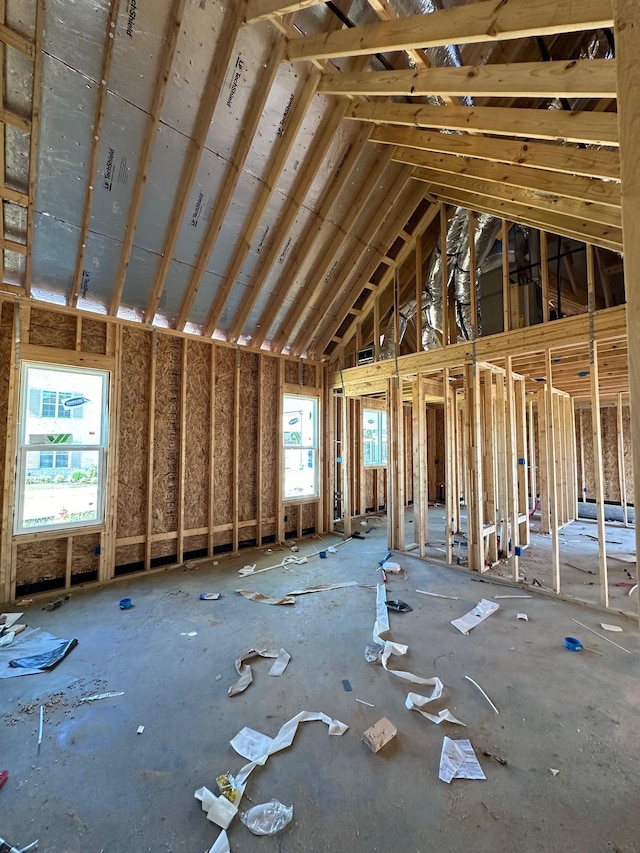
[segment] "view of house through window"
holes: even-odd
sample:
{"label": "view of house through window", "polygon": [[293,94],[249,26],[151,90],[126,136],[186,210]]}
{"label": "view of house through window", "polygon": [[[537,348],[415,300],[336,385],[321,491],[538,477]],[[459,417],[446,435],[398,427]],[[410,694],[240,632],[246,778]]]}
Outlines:
{"label": "view of house through window", "polygon": [[363,454],[365,466],[383,466],[387,464],[387,411],[362,409],[363,427]]}
{"label": "view of house through window", "polygon": [[317,461],[318,445],[318,403],[315,397],[284,394],[283,402],[284,499],[318,497],[318,465]]}
{"label": "view of house through window", "polygon": [[107,434],[106,422],[108,374],[103,371],[23,362],[21,376],[21,417],[19,431],[18,478],[16,496],[15,532],[68,527],[102,522],[104,514],[104,487]]}

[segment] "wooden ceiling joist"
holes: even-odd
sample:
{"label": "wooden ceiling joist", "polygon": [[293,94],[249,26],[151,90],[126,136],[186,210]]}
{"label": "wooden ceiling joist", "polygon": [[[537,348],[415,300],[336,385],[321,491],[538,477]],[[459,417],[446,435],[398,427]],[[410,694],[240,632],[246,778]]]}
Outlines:
{"label": "wooden ceiling joist", "polygon": [[[390,161],[390,152],[382,148],[375,163],[365,176],[364,182],[359,189],[357,200],[334,233],[330,243],[317,260],[309,278],[305,282],[303,290],[306,298],[301,298],[291,309],[275,339],[275,348],[280,351],[288,342],[304,312],[317,304],[324,289],[325,295],[318,312],[322,318],[335,297],[335,281],[327,282],[328,273],[343,244],[379,183],[382,174]],[[399,193],[404,185],[401,181],[397,192]]]}
{"label": "wooden ceiling joist", "polygon": [[319,91],[331,94],[349,94],[365,96],[456,96],[516,98],[616,98],[616,79],[615,60],[581,60],[568,62],[553,62],[497,64],[471,66],[372,72],[333,73],[324,75],[319,86]]}
{"label": "wooden ceiling joist", "polygon": [[94,187],[97,177],[98,161],[102,139],[102,128],[104,120],[108,82],[115,39],[115,27],[119,10],[120,0],[111,0],[110,9],[106,29],[94,119],[92,129],[92,140],[88,171],[86,182],[78,250],[73,278],[68,299],[70,306],[76,307],[80,293],[83,279],[86,244],[90,226]]}
{"label": "wooden ceiling joist", "polygon": [[338,105],[330,112],[323,128],[315,139],[308,160],[297,181],[283,217],[277,224],[277,229],[272,229],[273,233],[258,270],[250,284],[251,293],[247,295],[237,313],[227,338],[235,342],[240,335],[260,293],[261,289],[280,253],[283,245],[328,151],[346,111],[344,106]]}
{"label": "wooden ceiling joist", "polygon": [[280,41],[279,45],[273,50],[268,64],[252,96],[247,116],[232,159],[228,165],[219,198],[208,222],[198,253],[195,266],[183,297],[177,321],[177,330],[183,330],[188,318],[210,258],[226,216],[255,136],[265,106],[278,70],[284,48],[284,42]]}
{"label": "wooden ceiling joist", "polygon": [[[439,209],[437,204],[430,204],[412,230],[412,241],[404,243],[393,263],[384,274],[375,292],[370,293],[359,312],[358,316],[353,320],[344,334],[342,340],[337,349],[338,352],[344,351],[345,347],[356,334],[356,330],[362,323],[369,313],[373,311],[375,302],[394,279],[396,272],[413,252],[416,238],[420,237],[438,215]],[[314,343],[310,342],[308,349],[312,349],[318,359],[322,356],[331,339],[326,334]],[[339,329],[347,315],[346,307],[349,302],[352,304],[357,295],[352,288],[343,302],[336,317],[339,321]],[[367,266],[368,275],[372,274],[376,267]]]}
{"label": "wooden ceiling joist", "polygon": [[293,287],[300,272],[314,248],[321,233],[322,228],[339,196],[346,185],[362,153],[366,147],[371,130],[363,126],[354,140],[337,176],[329,184],[316,215],[309,224],[299,246],[292,254],[282,275],[278,288],[258,321],[256,333],[252,341],[254,346],[260,347],[269,336],[270,331],[280,309]]}
{"label": "wooden ceiling joist", "polygon": [[455,175],[429,170],[421,169],[414,173],[414,177],[429,184],[431,192],[437,194],[446,187],[472,193],[477,193],[487,198],[528,205],[543,211],[552,211],[560,215],[569,216],[605,226],[621,229],[621,209],[572,198],[548,193],[541,194],[531,190],[514,187],[513,185],[490,181],[484,181],[472,176]]}
{"label": "wooden ceiling joist", "polygon": [[486,198],[480,194],[467,192],[443,186],[438,193],[433,193],[439,198],[451,204],[479,212],[487,213],[494,216],[549,232],[617,251],[622,250],[622,234],[620,229],[599,225],[571,217],[557,214],[551,211],[534,208],[529,205]]}
{"label": "wooden ceiling joist", "polygon": [[347,118],[383,124],[391,124],[445,130],[454,130],[542,140],[560,141],[609,146],[618,146],[617,114],[613,113],[581,112],[566,112],[561,110],[525,109],[494,107],[440,106],[387,103],[361,103],[352,105],[347,112]]}
{"label": "wooden ceiling joist", "polygon": [[520,167],[480,161],[474,159],[419,151],[403,148],[397,148],[392,156],[394,160],[433,171],[507,185],[527,190],[542,192],[612,207],[619,210],[621,202],[620,185],[617,183],[532,169],[524,169]]}
{"label": "wooden ceiling joist", "polygon": [[203,334],[210,337],[215,330],[249,251],[255,234],[269,203],[271,196],[290,153],[317,87],[321,72],[314,68],[310,71],[306,81],[285,125],[283,134],[278,140],[273,151],[267,172],[263,180],[257,199],[253,205],[247,222],[240,237],[230,263],[226,271],[204,325]]}
{"label": "wooden ceiling joist", "polygon": [[148,323],[153,322],[165,284],[188,203],[220,92],[223,85],[229,62],[244,15],[246,4],[245,0],[236,0],[230,7],[225,17],[208,72],[204,89],[205,95],[200,102],[189,153],[183,167],[178,190],[173,202],[173,208],[163,243],[163,254],[156,277],[147,304],[143,320]]}
{"label": "wooden ceiling joist", "polygon": [[136,231],[144,191],[169,78],[179,36],[186,0],[174,0],[174,6],[168,22],[163,53],[155,86],[142,147],[139,157],[135,180],[130,203],[110,307],[110,313],[115,316],[119,308]]}
{"label": "wooden ceiling joist", "polygon": [[610,0],[521,0],[498,3],[494,0],[479,1],[426,14],[415,15],[372,25],[345,29],[332,33],[290,40],[287,55],[290,60],[317,59],[389,52],[414,48],[437,47],[453,44],[459,45],[499,41],[613,27],[613,14]]}
{"label": "wooden ceiling joist", "polygon": [[559,173],[619,181],[620,177],[619,150],[587,149],[569,145],[502,139],[493,139],[466,133],[443,133],[390,125],[376,127],[371,134],[371,141],[421,150],[466,157],[493,162],[498,162]]}

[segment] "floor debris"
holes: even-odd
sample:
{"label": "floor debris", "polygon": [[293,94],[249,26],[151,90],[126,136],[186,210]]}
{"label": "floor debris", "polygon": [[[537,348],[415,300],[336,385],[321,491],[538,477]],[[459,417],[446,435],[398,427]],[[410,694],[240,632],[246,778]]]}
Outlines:
{"label": "floor debris", "polygon": [[467,675],[464,675],[465,679],[469,681],[476,687],[493,709],[497,715],[499,713],[498,709],[486,693],[480,686],[476,681]]}
{"label": "floor debris", "polygon": [[374,753],[378,752],[397,735],[397,728],[385,717],[384,717],[364,732],[362,741]]}
{"label": "floor debris", "polygon": [[463,635],[468,635],[470,631],[498,610],[500,606],[495,602],[483,598],[473,609],[463,616],[457,619],[451,621],[451,624],[459,630]]}
{"label": "floor debris", "polygon": [[145,728],[143,725],[139,725],[141,726],[138,726],[137,731],[136,733],[139,735],[143,733]]}
{"label": "floor debris", "polygon": [[355,697],[357,702],[366,706],[374,708],[376,706],[375,705],[371,703],[361,699],[357,697]]}
{"label": "floor debris", "polygon": [[470,741],[466,739],[453,740],[445,736],[443,742],[439,770],[439,779],[449,784],[454,778],[480,780],[486,780],[486,777],[478,761]]}
{"label": "floor debris", "polygon": [[124,692],[106,692],[104,693],[96,694],[86,697],[81,698],[79,701],[80,703],[96,701],[105,699],[118,697],[124,695]]}
{"label": "floor debris", "polygon": [[612,640],[592,629],[575,619],[572,619],[572,621],[587,630],[604,640],[615,646],[630,655],[634,654],[634,653],[616,643]]}
{"label": "floor debris", "polygon": [[517,613],[516,618],[518,620],[529,621],[528,619],[528,615],[525,613]]}
{"label": "floor debris", "polygon": [[241,822],[255,835],[262,836],[271,836],[282,830],[293,819],[293,806],[286,806],[279,801],[275,799],[266,803],[258,804],[240,815]]}
{"label": "floor debris", "polygon": [[416,593],[439,598],[455,600],[459,600],[459,596],[452,596],[430,592],[422,590],[416,590]]}
{"label": "floor debris", "polygon": [[623,631],[622,627],[616,625],[605,623],[600,623],[601,627],[605,630],[609,631],[610,632],[623,632]]}
{"label": "floor debris", "polygon": [[253,681],[253,677],[251,667],[246,661],[259,657],[271,659],[275,659],[267,675],[278,677],[282,675],[291,659],[289,654],[284,648],[277,650],[251,649],[246,652],[239,658],[235,662],[235,669],[239,676],[238,680],[228,688],[228,695],[231,696],[237,695],[245,691]]}
{"label": "floor debris", "polygon": [[439,724],[443,722],[448,722],[464,726],[466,725],[454,716],[447,708],[441,710],[435,715],[431,714],[421,709],[427,704],[441,697],[442,691],[442,682],[438,679],[440,685],[440,689],[437,696],[426,697],[415,693],[410,692],[407,696],[405,703],[407,709],[416,711],[424,717],[434,723]]}
{"label": "floor debris", "polygon": [[222,594],[218,593],[201,593],[199,596],[199,600],[219,600]]}

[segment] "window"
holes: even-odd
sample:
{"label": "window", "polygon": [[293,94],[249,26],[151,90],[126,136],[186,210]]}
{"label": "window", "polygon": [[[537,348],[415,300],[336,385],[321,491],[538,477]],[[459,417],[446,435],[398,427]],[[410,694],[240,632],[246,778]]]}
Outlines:
{"label": "window", "polygon": [[23,362],[21,370],[21,412],[19,428],[18,468],[14,528],[16,533],[38,530],[57,529],[100,523],[104,520],[104,490],[106,471],[108,381],[108,372],[80,368]]}
{"label": "window", "polygon": [[362,409],[363,425],[363,457],[365,466],[385,466],[387,462],[387,415],[386,411]]}
{"label": "window", "polygon": [[318,477],[318,400],[314,397],[284,394],[283,399],[283,415],[284,499],[314,498],[319,496]]}

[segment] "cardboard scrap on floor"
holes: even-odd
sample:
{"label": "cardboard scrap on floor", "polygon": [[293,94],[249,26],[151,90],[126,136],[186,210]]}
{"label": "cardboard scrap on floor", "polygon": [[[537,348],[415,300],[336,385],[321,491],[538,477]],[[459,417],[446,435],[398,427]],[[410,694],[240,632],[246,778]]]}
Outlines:
{"label": "cardboard scrap on floor", "polygon": [[439,778],[448,784],[455,778],[479,780],[487,780],[477,759],[471,743],[468,739],[453,740],[445,736],[443,742],[439,770]]}
{"label": "cardboard scrap on floor", "polygon": [[473,609],[463,616],[455,620],[450,621],[452,625],[465,635],[469,635],[470,631],[499,609],[500,605],[495,602],[483,598]]}
{"label": "cardboard scrap on floor", "polygon": [[263,657],[275,660],[268,673],[271,676],[278,677],[283,674],[290,660],[290,654],[282,648],[278,650],[251,649],[246,652],[239,658],[235,662],[235,668],[240,678],[228,688],[228,695],[233,696],[243,692],[253,681],[251,666],[245,662],[256,657]]}
{"label": "cardboard scrap on floor", "polygon": [[374,753],[378,752],[397,735],[397,729],[385,716],[364,732],[362,740]]}

